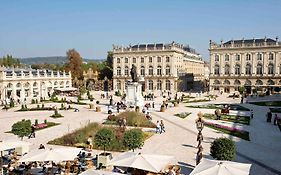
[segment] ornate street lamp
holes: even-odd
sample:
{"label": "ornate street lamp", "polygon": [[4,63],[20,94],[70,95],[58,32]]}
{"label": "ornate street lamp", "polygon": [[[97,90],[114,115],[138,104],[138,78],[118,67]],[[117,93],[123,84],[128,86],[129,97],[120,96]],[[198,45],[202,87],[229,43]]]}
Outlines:
{"label": "ornate street lamp", "polygon": [[202,118],[203,118],[203,114],[200,112],[196,115],[198,115],[198,119],[196,121],[196,127],[199,132],[201,132],[203,130],[204,126],[204,122]]}

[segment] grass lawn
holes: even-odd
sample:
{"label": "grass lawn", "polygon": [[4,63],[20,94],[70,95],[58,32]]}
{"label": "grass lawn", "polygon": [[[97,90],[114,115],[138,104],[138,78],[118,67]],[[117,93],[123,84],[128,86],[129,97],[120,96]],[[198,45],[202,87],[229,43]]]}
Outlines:
{"label": "grass lawn", "polygon": [[215,125],[211,125],[205,124],[205,126],[216,130],[224,133],[227,134],[238,137],[245,140],[250,141],[249,132],[245,131],[245,132],[234,131],[230,131],[230,130],[214,126]]}
{"label": "grass lawn", "polygon": [[187,107],[194,108],[198,108],[213,109],[223,109],[225,105],[229,106],[230,108],[230,110],[234,110],[245,111],[250,111],[249,109],[244,107],[237,104],[207,104],[209,105],[205,105],[189,106],[185,106]]}
{"label": "grass lawn", "polygon": [[187,100],[189,99],[185,100],[184,99],[183,103],[191,103],[202,102],[206,102],[211,101],[207,99],[193,100]]}
{"label": "grass lawn", "polygon": [[[222,114],[221,116],[221,120],[230,122],[243,124],[247,125],[250,125],[250,117],[248,116],[240,116],[228,115]],[[204,114],[203,117],[208,119],[212,119],[215,120],[216,118],[217,117],[213,114]]]}
{"label": "grass lawn", "polygon": [[267,101],[263,102],[250,102],[250,104],[252,104],[260,106],[277,106],[281,107],[281,101]]}
{"label": "grass lawn", "polygon": [[281,113],[281,108],[270,108],[270,111],[273,113]]}
{"label": "grass lawn", "polygon": [[180,113],[174,115],[183,119],[190,115],[192,113],[190,112],[184,112]]}

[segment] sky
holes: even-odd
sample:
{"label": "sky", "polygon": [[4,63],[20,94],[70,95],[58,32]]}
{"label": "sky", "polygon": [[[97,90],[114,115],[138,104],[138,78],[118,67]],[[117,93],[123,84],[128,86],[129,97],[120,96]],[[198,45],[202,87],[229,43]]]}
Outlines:
{"label": "sky", "polygon": [[141,43],[169,43],[173,41],[183,44],[188,44],[203,56],[206,61],[210,60],[208,50],[210,39],[217,42],[246,38],[262,38],[266,37],[275,39],[276,36],[281,37],[281,0],[0,0],[0,57],[10,54],[18,58],[45,56],[65,56],[68,49],[75,48],[83,58],[94,59],[106,59],[107,51],[112,50],[112,44],[126,46]]}

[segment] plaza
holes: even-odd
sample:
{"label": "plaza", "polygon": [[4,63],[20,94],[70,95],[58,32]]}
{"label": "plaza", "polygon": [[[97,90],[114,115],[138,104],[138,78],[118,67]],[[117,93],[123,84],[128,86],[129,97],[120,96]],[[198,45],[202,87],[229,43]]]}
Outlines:
{"label": "plaza", "polygon": [[[280,152],[280,130],[275,126],[266,122],[265,117],[269,107],[262,107],[249,104],[243,104],[241,105],[254,110],[254,117],[251,121],[251,125],[245,125],[222,121],[211,121],[222,124],[243,129],[250,132],[250,141],[246,141],[242,139],[205,127],[203,130],[204,140],[202,143],[204,149],[203,153],[205,158],[210,158],[210,144],[215,138],[224,137],[234,140],[237,147],[237,152],[236,161],[252,164],[251,173],[257,175],[267,174],[269,175],[280,174],[280,156],[276,153]],[[172,107],[171,103],[164,113],[159,111],[163,96],[155,98],[155,108],[150,110],[154,124],[158,120],[163,120],[165,124],[166,132],[161,134],[155,134],[146,141],[142,149],[138,150],[143,153],[153,153],[158,154],[171,155],[175,157],[182,170],[181,174],[189,174],[195,166],[195,159],[197,148],[197,144],[196,140],[197,130],[195,125],[195,121],[198,112],[207,113],[213,113],[214,109],[191,108],[185,107],[187,103],[180,103],[178,107]],[[36,118],[41,122],[46,119],[49,121],[60,123],[60,125],[41,130],[36,132],[36,138],[24,138],[24,141],[32,143],[31,149],[38,149],[39,144],[43,144],[48,148],[58,147],[54,145],[47,145],[48,141],[52,140],[84,126],[91,122],[96,122],[101,123],[107,118],[108,100],[99,98],[102,92],[92,92],[93,96],[100,101],[100,106],[103,112],[96,112],[92,109],[89,109],[88,105],[74,105],[74,107],[79,109],[79,112],[73,112],[73,110],[63,111],[58,111],[66,117],[55,119],[49,117],[54,111],[15,112],[19,107],[6,111],[0,111],[1,129],[1,140],[12,139],[19,139],[14,135],[6,132],[11,130],[11,125],[16,122],[23,119],[31,119],[33,122]],[[225,95],[220,95],[217,99],[207,102],[188,103],[188,105],[197,105],[223,103],[239,103],[240,99],[235,99],[229,98]],[[191,112],[191,115],[184,119],[174,116],[174,114],[181,112]],[[198,99],[205,98],[197,94],[190,94]],[[45,103],[46,106],[60,105],[55,103]],[[115,102],[120,100],[120,97],[112,96]],[[237,111],[230,111],[230,114],[237,114]],[[249,111],[241,111],[247,115]],[[112,112],[117,113],[114,107]],[[87,103],[94,103],[89,101],[84,101]],[[115,151],[113,155],[119,155]],[[95,153],[102,152],[97,150]],[[5,125],[1,124],[5,121]]]}

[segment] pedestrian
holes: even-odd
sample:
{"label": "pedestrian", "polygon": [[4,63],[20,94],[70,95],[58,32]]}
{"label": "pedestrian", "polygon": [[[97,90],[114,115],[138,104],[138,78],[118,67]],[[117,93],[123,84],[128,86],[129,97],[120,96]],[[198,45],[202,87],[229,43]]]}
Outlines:
{"label": "pedestrian", "polygon": [[166,110],[168,106],[168,102],[166,100],[165,104]]}
{"label": "pedestrian", "polygon": [[251,111],[251,117],[253,120],[253,114],[254,116],[252,108]]}
{"label": "pedestrian", "polygon": [[160,134],[163,132],[165,132],[165,127],[162,119],[160,122]]}
{"label": "pedestrian", "polygon": [[156,133],[160,133],[160,131],[161,127],[159,121],[157,121],[156,126]]}
{"label": "pedestrian", "polygon": [[91,150],[93,147],[93,140],[91,135],[90,135],[87,140],[87,144],[89,149]]}
{"label": "pedestrian", "polygon": [[45,149],[45,146],[42,144],[40,144],[39,149]]}
{"label": "pedestrian", "polygon": [[241,98],[241,102],[239,103],[243,104],[244,98],[242,94]]}
{"label": "pedestrian", "polygon": [[277,125],[278,121],[278,117],[276,113],[275,115],[273,124],[276,125]]}
{"label": "pedestrian", "polygon": [[35,125],[32,125],[31,128],[31,132],[28,138],[30,139],[31,138],[35,138]]}
{"label": "pedestrian", "polygon": [[123,121],[123,129],[126,129],[126,120],[124,116]]}
{"label": "pedestrian", "polygon": [[197,139],[198,143],[197,147],[198,149],[201,145],[202,140],[203,142],[203,136],[201,131],[200,130],[197,136]]}
{"label": "pedestrian", "polygon": [[155,103],[153,101],[152,106],[153,110],[155,107]]}
{"label": "pedestrian", "polygon": [[267,122],[271,123],[272,118],[272,114],[270,110],[267,114]]}

